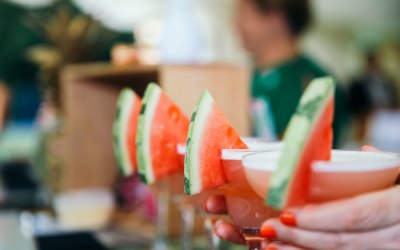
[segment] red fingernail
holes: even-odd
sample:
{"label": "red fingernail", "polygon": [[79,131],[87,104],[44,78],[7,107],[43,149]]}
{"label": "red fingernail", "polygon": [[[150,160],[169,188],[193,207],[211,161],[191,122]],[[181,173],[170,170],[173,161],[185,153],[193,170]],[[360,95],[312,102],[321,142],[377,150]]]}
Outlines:
{"label": "red fingernail", "polygon": [[268,225],[266,226],[262,226],[260,229],[260,236],[264,238],[273,239],[275,239],[277,237],[276,230],[275,231],[274,227]]}
{"label": "red fingernail", "polygon": [[297,226],[297,222],[294,213],[290,211],[284,211],[280,216],[280,221],[284,224],[288,226]]}
{"label": "red fingernail", "polygon": [[279,250],[277,248],[273,247],[268,247],[264,250]]}

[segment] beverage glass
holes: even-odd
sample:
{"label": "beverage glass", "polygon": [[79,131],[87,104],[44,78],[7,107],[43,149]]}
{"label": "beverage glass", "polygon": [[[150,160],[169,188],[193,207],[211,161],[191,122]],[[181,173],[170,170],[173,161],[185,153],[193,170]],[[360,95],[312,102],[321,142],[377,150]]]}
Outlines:
{"label": "beverage glass", "polygon": [[[352,197],[359,194],[381,190],[393,186],[398,175],[400,164],[400,157],[397,153],[381,152],[349,151],[337,150],[332,150],[332,154],[331,161],[315,161],[311,167],[310,187],[307,201],[311,203],[319,203]],[[271,151],[267,152],[257,153],[243,157],[243,164],[247,180],[254,191],[261,197],[265,198],[268,188],[268,182],[271,175],[277,166],[281,151]]]}
{"label": "beverage glass", "polygon": [[[189,250],[193,248],[192,241],[193,243],[193,235],[195,218],[196,214],[201,216],[204,220],[204,228],[206,232],[207,236],[207,243],[210,250],[219,248],[219,241],[215,239],[215,233],[209,225],[210,223],[216,216],[208,214],[203,211],[204,205],[206,201],[209,196],[218,193],[214,191],[206,192],[191,196],[188,196],[183,193],[183,186],[182,189],[182,193],[175,195],[174,199],[177,204],[180,211],[182,223],[182,227],[181,248],[185,250]],[[177,149],[179,160],[183,167],[184,164],[184,160],[186,148],[186,144],[178,144]],[[182,186],[184,176],[182,174],[182,180],[178,183]]]}
{"label": "beverage glass", "polygon": [[[318,203],[351,197],[360,194],[384,189],[388,188],[394,184],[397,177],[400,165],[400,159],[399,154],[383,152],[372,152],[350,151],[333,150],[331,161],[315,161],[312,166],[309,195],[307,201],[311,203]],[[265,208],[269,208],[264,203],[264,199],[267,193],[269,180],[273,172],[276,169],[282,150],[273,150],[244,155],[242,162],[247,182],[260,199],[260,204],[264,204]],[[259,234],[258,228],[264,220],[259,220],[255,228],[252,233]],[[276,217],[279,212],[273,210]],[[250,201],[254,199],[251,196]]]}
{"label": "beverage glass", "polygon": [[[236,193],[237,189],[237,185],[230,185],[219,190],[214,190],[202,193],[192,196],[187,196],[179,195],[175,196],[175,199],[181,212],[182,222],[182,249],[190,249],[191,246],[194,220],[194,212],[204,218],[204,229],[206,230],[208,242],[208,249],[219,249],[219,241],[211,225],[216,220],[221,216],[206,214],[203,209],[205,202],[210,195],[221,193],[222,190],[226,194]],[[257,138],[245,137],[240,138],[251,148],[255,150],[266,149],[277,149],[282,147],[282,143],[279,142],[275,143],[267,143]],[[184,158],[186,150],[186,144],[178,144],[177,149],[179,160],[183,166],[184,163]],[[258,197],[257,197],[248,185],[246,185],[246,190],[242,192],[241,197],[245,194],[252,195],[256,198],[257,202],[262,200]],[[258,151],[237,151],[233,150],[233,154],[240,154],[240,157],[246,152],[251,154]],[[241,165],[241,158],[236,158],[235,159],[235,163]],[[239,195],[229,195],[229,201],[232,201],[231,197],[239,197]],[[265,210],[261,203],[259,202],[258,206],[261,210]],[[244,181],[244,171],[241,176]]]}
{"label": "beverage glass", "polygon": [[263,239],[259,237],[259,226],[261,222],[267,219],[278,215],[278,212],[264,205],[263,199],[258,196],[253,190],[246,178],[242,164],[242,159],[245,155],[254,153],[280,149],[283,145],[280,143],[269,143],[257,149],[223,149],[221,155],[222,163],[227,180],[228,183],[220,187],[219,190],[225,195],[228,214],[234,225],[238,226],[247,243],[249,249],[260,249],[260,244]]}

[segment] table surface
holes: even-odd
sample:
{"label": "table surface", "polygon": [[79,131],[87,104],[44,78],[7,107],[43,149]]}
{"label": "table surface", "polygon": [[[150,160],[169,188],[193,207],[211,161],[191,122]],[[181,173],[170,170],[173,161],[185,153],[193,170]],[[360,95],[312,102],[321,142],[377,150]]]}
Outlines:
{"label": "table surface", "polygon": [[0,249],[26,250],[35,250],[35,244],[32,238],[29,238],[23,235],[20,225],[19,220],[19,213],[14,211],[0,211]]}

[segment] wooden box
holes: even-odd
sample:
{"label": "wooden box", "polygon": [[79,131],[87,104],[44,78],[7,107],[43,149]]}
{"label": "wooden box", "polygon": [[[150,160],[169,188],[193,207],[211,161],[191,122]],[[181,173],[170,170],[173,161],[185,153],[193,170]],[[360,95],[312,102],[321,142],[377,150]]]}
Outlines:
{"label": "wooden box", "polygon": [[70,65],[64,69],[62,75],[62,101],[65,118],[66,140],[66,166],[63,171],[62,186],[63,190],[94,187],[113,187],[117,176],[117,169],[112,146],[112,126],[117,98],[120,90],[125,86],[129,86],[141,96],[149,82],[155,82],[159,84],[171,99],[177,103],[187,115],[190,115],[201,92],[206,88],[211,92],[218,104],[236,129],[243,135],[249,135],[248,103],[249,93],[249,73],[247,69],[225,65],[183,65],[135,66],[120,67],[107,64]]}

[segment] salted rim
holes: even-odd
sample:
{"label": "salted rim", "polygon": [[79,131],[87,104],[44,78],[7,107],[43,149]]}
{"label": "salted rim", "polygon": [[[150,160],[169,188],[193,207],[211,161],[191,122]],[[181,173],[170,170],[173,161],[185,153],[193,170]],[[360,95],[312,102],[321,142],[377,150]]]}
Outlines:
{"label": "salted rim", "polygon": [[[249,153],[264,152],[262,151],[275,150],[282,149],[283,147],[283,142],[275,142],[271,143],[261,142],[257,142],[255,143],[248,143],[248,145],[250,149],[224,149],[222,150],[221,159],[226,160],[241,160],[243,156],[244,155]],[[186,150],[186,144],[182,143],[178,143],[177,146],[177,153],[180,155],[184,155]]]}
{"label": "salted rim", "polygon": [[264,143],[257,143],[253,145],[248,145],[250,149],[222,149],[221,155],[221,159],[224,160],[242,160],[243,156],[250,154],[259,153],[270,151],[274,151],[279,150],[283,148],[283,144],[282,142],[278,142],[266,143],[262,142]]}
{"label": "salted rim", "polygon": [[[312,170],[315,172],[329,172],[333,173],[342,172],[360,172],[373,171],[400,167],[400,155],[395,153],[385,152],[357,151],[332,150],[332,161],[329,162],[325,161],[317,161],[312,164]],[[276,169],[277,162],[280,156],[281,150],[276,150],[271,152],[254,153],[249,157],[244,157],[242,161],[245,168],[257,170],[272,171]],[[267,153],[269,157],[265,157]],[[263,163],[260,165],[260,160]],[[349,156],[353,156],[350,159]],[[268,161],[269,158],[272,161]]]}
{"label": "salted rim", "polygon": [[[264,152],[262,151],[275,150],[282,149],[283,147],[283,142],[263,142],[259,141],[257,142],[255,141],[251,143],[246,143],[249,148],[251,149],[245,149],[243,150],[248,150],[252,151],[249,153]],[[184,143],[179,143],[176,145],[176,149],[179,155],[184,155],[186,152],[186,144]],[[223,156],[225,151],[225,155],[235,154],[239,154],[243,149],[222,149],[222,154]],[[231,156],[234,157],[236,161],[237,160],[241,160],[243,158],[241,157]],[[229,156],[226,157],[230,158]]]}

